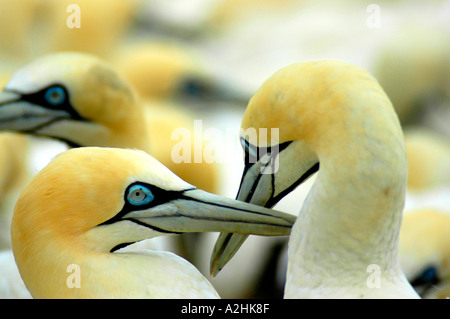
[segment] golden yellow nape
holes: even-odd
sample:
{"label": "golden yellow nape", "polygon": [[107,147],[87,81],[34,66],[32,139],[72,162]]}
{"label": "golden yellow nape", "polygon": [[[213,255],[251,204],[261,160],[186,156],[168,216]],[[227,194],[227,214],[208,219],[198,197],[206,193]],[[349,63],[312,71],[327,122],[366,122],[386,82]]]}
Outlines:
{"label": "golden yellow nape", "polygon": [[450,240],[450,213],[434,209],[421,209],[408,212],[404,214],[400,232],[399,249],[399,256],[402,269],[410,281],[418,283],[416,288],[424,298],[443,299],[450,298],[450,251],[448,247]]}
{"label": "golden yellow nape", "polygon": [[[112,232],[109,239],[103,238],[101,232],[95,234],[95,227],[121,211],[123,204],[123,194],[127,184],[140,179],[154,182],[175,191],[189,187],[189,185],[174,177],[170,171],[143,152],[124,151],[120,149],[98,149],[80,148],[58,155],[56,159],[39,173],[24,190],[18,200],[13,218],[12,229],[13,250],[18,267],[27,287],[35,298],[47,298],[132,297],[174,298],[184,295],[188,297],[218,297],[211,285],[187,262],[167,252],[147,252],[110,255],[109,250],[123,239],[119,228]],[[146,232],[152,232],[137,227],[128,239],[137,240]],[[171,275],[180,282],[174,289],[168,281]],[[125,226],[121,232],[133,232],[133,227]],[[113,275],[106,279],[100,275],[108,271]]]}
{"label": "golden yellow nape", "polygon": [[33,297],[38,298],[217,298],[218,294],[209,282],[196,268],[180,257],[166,251],[129,251],[120,249],[132,243],[160,236],[185,232],[229,231],[248,234],[269,235],[288,235],[295,218],[290,215],[219,196],[200,190],[185,182],[148,154],[142,151],[115,148],[83,147],[70,150],[59,155],[32,180],[22,191],[15,208],[11,229],[14,256],[22,278]]}

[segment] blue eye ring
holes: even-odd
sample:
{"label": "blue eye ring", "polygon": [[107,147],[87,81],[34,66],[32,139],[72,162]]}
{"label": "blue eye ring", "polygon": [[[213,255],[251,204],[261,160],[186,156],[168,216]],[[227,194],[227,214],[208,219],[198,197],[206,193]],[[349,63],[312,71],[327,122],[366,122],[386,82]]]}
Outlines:
{"label": "blue eye ring", "polygon": [[47,103],[54,106],[63,104],[65,102],[66,98],[66,93],[64,89],[62,87],[58,86],[54,86],[49,88],[48,88],[45,93],[45,99]]}
{"label": "blue eye ring", "polygon": [[128,192],[127,197],[127,201],[132,205],[136,206],[140,206],[145,205],[150,203],[154,200],[154,196],[150,189],[140,184],[136,184],[136,185],[131,186]]}

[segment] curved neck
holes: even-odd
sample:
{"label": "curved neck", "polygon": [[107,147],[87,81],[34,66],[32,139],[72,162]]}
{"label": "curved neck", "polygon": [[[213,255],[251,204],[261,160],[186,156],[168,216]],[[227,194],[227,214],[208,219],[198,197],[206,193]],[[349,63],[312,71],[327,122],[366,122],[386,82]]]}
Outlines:
{"label": "curved neck", "polygon": [[[398,235],[404,203],[407,173],[407,164],[402,133],[398,122],[381,117],[378,121],[368,113],[366,119],[353,119],[351,127],[341,124],[346,130],[337,133],[331,131],[325,148],[317,150],[320,166],[317,178],[304,204],[292,231],[289,248],[288,283],[286,287],[287,295],[298,293],[299,286],[306,291],[307,297],[313,291],[321,296],[329,292],[336,295],[339,289],[346,297],[357,297],[371,295],[387,290],[370,290],[367,285],[371,265],[379,269],[385,288],[396,281],[408,287],[399,267],[397,257]],[[391,289],[397,290],[394,284]]]}

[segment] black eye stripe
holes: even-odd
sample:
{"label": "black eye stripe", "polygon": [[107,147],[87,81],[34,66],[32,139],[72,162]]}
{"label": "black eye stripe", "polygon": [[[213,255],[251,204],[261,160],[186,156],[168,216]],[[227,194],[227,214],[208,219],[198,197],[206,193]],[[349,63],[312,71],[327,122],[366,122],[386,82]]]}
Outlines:
{"label": "black eye stripe", "polygon": [[[108,224],[112,224],[118,221],[122,220],[122,217],[132,211],[145,210],[168,202],[183,197],[183,193],[187,190],[177,191],[171,191],[165,190],[150,184],[142,182],[134,182],[127,187],[124,193],[124,205],[121,210],[115,216],[108,220],[98,225],[99,226]],[[153,200],[146,204],[137,206],[130,203],[127,198],[135,185],[142,185],[149,189],[153,195]]]}
{"label": "black eye stripe", "polygon": [[261,157],[268,154],[273,157],[277,155],[282,151],[288,147],[292,142],[292,141],[285,142],[274,146],[262,147],[258,147],[250,143],[244,138],[241,137],[241,143],[245,153],[245,164],[250,165],[255,163],[260,160]]}
{"label": "black eye stripe", "polygon": [[[38,91],[31,93],[23,93],[12,90],[10,91],[21,95],[21,100],[44,107],[51,110],[61,110],[69,113],[71,118],[75,120],[82,121],[87,121],[87,119],[83,118],[73,107],[70,102],[70,95],[68,91],[63,84],[55,83]],[[54,104],[48,102],[46,95],[50,89],[57,89],[64,93],[64,100],[62,103]]]}

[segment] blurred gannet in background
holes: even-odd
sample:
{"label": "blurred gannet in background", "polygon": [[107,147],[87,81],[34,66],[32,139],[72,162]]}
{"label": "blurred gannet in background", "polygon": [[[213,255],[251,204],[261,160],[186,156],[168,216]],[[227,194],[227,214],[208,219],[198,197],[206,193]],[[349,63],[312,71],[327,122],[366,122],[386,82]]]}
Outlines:
{"label": "blurred gannet in background", "polygon": [[[132,87],[107,64],[90,55],[73,53],[50,54],[36,60],[14,73],[8,84],[0,95],[0,130],[14,131],[57,139],[65,142],[70,146],[104,146],[141,149],[151,154],[188,182],[211,192],[217,191],[218,175],[213,164],[204,163],[175,163],[172,158],[172,146],[178,142],[171,139],[172,131],[187,122],[173,113],[170,122],[163,122],[160,114],[153,114],[141,104]],[[149,242],[150,247],[161,249],[161,243],[167,249],[183,253],[177,245],[164,239],[155,247],[156,241]],[[197,144],[191,143],[192,158]],[[162,123],[171,124],[167,129]]]}
{"label": "blurred gannet in background", "polygon": [[[211,194],[197,189],[179,178],[145,152],[112,148],[85,147],[67,151],[59,155],[28,184],[19,197],[13,217],[12,228],[13,251],[20,273],[34,298],[215,298],[219,297],[210,283],[190,264],[172,253],[153,251],[121,252],[119,249],[131,243],[153,237],[184,232],[219,231],[231,231],[264,235],[287,235],[296,217]],[[70,275],[69,266],[77,267],[81,281],[79,287],[72,287],[68,284]]]}
{"label": "blurred gannet in background", "polygon": [[393,34],[376,49],[377,53],[371,67],[373,73],[390,98],[398,115],[403,127],[423,125],[450,138],[450,131],[447,124],[450,116],[450,91],[448,83],[450,83],[450,42],[448,38],[448,29],[443,29],[432,23],[428,26],[422,25],[418,26],[417,21],[413,21],[405,26],[403,30]]}
{"label": "blurred gannet in background", "polygon": [[403,271],[418,293],[424,298],[441,299],[450,298],[450,251],[449,247],[450,239],[450,212],[434,209],[419,209],[407,213],[403,217],[399,240],[399,251],[400,263]]}
{"label": "blurred gannet in background", "polygon": [[[347,63],[335,61],[316,61],[296,64],[283,68],[268,79],[251,99],[242,121],[242,128],[264,128],[268,129],[266,141],[258,133],[258,141],[242,135],[242,141],[246,154],[246,164],[237,199],[270,207],[316,171],[317,177],[303,205],[295,223],[289,241],[287,275],[284,298],[417,298],[418,296],[401,271],[398,259],[398,239],[406,191],[407,163],[403,134],[396,114],[388,98],[375,79],[362,69]],[[246,236],[221,234],[213,252],[211,273],[216,274]],[[378,284],[369,282],[371,273],[367,271],[372,265],[379,270]],[[270,132],[272,128],[279,129],[279,137]]]}
{"label": "blurred gannet in background", "polygon": [[[187,112],[187,106],[194,106],[194,111],[201,108],[202,112],[197,115],[204,116],[203,112],[218,102],[222,107],[225,102],[227,107],[246,104],[250,94],[228,83],[225,77],[221,78],[215,74],[213,64],[204,60],[208,59],[192,47],[173,41],[140,40],[128,43],[121,48],[108,59],[115,66],[138,92],[141,98],[164,105],[171,105],[183,112]],[[188,105],[179,106],[180,103]]]}
{"label": "blurred gannet in background", "polygon": [[[0,130],[14,131],[53,138],[65,142],[71,146],[103,146],[141,149],[151,154],[178,175],[194,185],[201,187],[205,176],[209,177],[207,183],[215,180],[214,164],[202,163],[174,163],[171,152],[172,146],[178,142],[173,140],[170,135],[165,135],[157,129],[153,130],[152,125],[147,125],[146,119],[152,117],[139,101],[133,88],[105,62],[90,55],[78,53],[60,53],[45,56],[37,59],[15,72],[0,96]],[[149,142],[149,137],[159,139],[164,148],[152,146]],[[179,123],[165,122],[171,125],[169,132],[178,127]],[[192,158],[194,152],[192,147]]]}
{"label": "blurred gannet in background", "polygon": [[399,253],[401,266],[403,271],[418,293],[424,298],[450,298],[450,237],[450,143],[444,136],[428,128],[413,126],[409,126],[405,131],[405,142],[408,161],[408,178],[405,211],[400,232]]}

